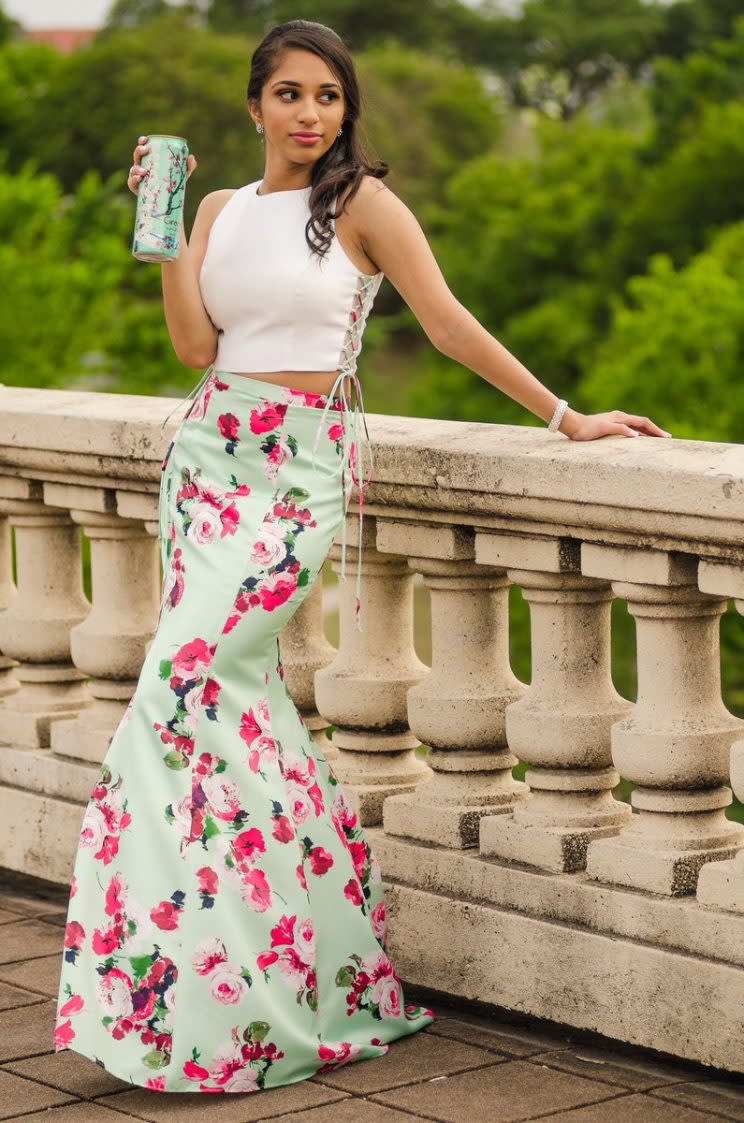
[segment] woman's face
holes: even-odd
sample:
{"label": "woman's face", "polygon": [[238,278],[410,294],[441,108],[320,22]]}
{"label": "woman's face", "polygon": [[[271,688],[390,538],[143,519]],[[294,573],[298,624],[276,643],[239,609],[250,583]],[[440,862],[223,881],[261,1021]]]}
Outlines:
{"label": "woman's face", "polygon": [[[293,48],[283,52],[273,73],[263,87],[260,106],[252,104],[251,113],[255,122],[263,121],[266,145],[287,158],[288,162],[311,165],[335,143],[345,114],[345,100],[341,83],[321,58],[309,51]],[[296,133],[318,133],[320,138],[311,143],[305,143],[292,135]]]}

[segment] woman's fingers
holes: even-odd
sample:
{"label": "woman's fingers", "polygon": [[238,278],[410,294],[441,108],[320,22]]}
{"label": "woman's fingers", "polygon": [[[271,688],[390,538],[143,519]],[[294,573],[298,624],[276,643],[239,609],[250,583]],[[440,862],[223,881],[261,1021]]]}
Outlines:
{"label": "woman's fingers", "polygon": [[133,154],[134,163],[130,168],[127,183],[128,187],[133,193],[137,194],[139,184],[142,178],[150,172],[142,168],[141,163],[141,157],[150,150],[146,143],[148,136],[140,136],[138,139],[138,144],[135,148]]}

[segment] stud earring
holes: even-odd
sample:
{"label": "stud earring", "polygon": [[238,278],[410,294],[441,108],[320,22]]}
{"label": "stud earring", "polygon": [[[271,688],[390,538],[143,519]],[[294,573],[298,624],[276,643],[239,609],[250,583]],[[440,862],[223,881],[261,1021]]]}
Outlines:
{"label": "stud earring", "polygon": [[342,128],[339,128],[336,135],[340,137],[342,134]]}
{"label": "stud earring", "polygon": [[258,122],[256,126],[256,130],[259,134],[263,133],[264,129],[263,123],[259,122]]}

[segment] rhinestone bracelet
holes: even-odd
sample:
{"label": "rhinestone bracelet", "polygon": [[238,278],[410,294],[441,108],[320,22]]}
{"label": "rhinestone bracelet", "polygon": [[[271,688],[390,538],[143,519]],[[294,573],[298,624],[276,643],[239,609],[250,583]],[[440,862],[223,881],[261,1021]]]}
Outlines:
{"label": "rhinestone bracelet", "polygon": [[554,413],[547,427],[549,431],[554,431],[558,430],[559,425],[563,417],[568,404],[567,400],[561,399],[557,405]]}

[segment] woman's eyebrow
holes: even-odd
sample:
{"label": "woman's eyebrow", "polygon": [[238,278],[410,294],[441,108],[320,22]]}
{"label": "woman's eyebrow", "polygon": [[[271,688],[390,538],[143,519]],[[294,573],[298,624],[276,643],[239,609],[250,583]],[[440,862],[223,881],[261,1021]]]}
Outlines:
{"label": "woman's eyebrow", "polygon": [[[302,83],[294,80],[279,80],[276,82],[272,83],[272,87],[278,84],[284,84],[292,86],[302,86]],[[339,88],[337,83],[331,82],[319,83],[319,88],[332,87]]]}

